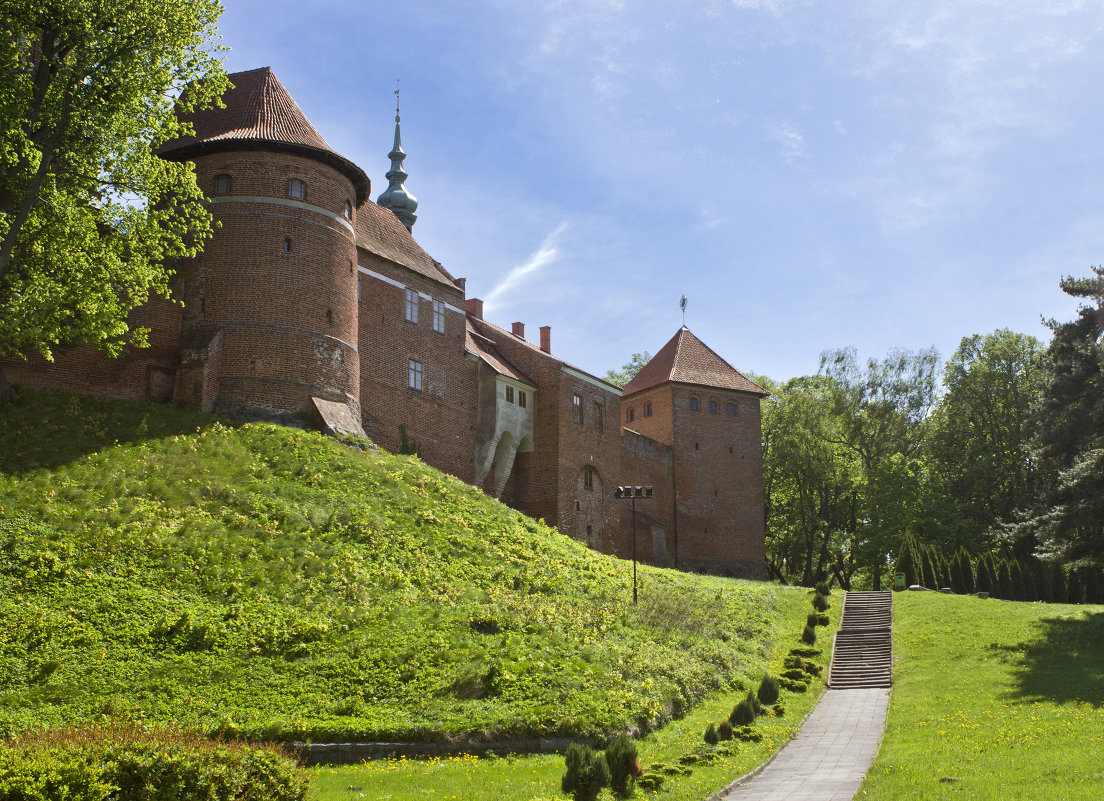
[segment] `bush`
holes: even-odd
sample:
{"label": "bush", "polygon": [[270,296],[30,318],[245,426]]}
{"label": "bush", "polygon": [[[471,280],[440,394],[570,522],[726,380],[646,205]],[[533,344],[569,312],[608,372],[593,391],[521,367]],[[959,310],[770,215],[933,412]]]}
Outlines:
{"label": "bush", "polygon": [[820,617],[819,613],[813,612],[808,615],[806,625],[814,628],[819,625]]}
{"label": "bush", "polygon": [[763,707],[754,691],[749,690],[747,694],[746,699],[751,705],[756,716],[764,714]]}
{"label": "bush", "polygon": [[662,773],[649,771],[643,774],[636,782],[637,786],[648,791],[657,792],[662,788],[665,778]]}
{"label": "bush", "polygon": [[830,595],[830,587],[828,581],[820,581],[816,583],[814,588],[816,593],[826,596]]}
{"label": "bush", "polygon": [[610,770],[605,758],[586,745],[574,742],[568,747],[565,757],[566,771],[561,783],[562,791],[571,795],[578,801],[594,801],[602,789],[610,784],[611,779]]}
{"label": "bush", "polygon": [[1,797],[29,801],[136,801],[202,798],[208,801],[234,801],[248,796],[276,801],[303,801],[307,796],[307,778],[294,761],[279,751],[228,743],[217,743],[170,729],[140,730],[123,726],[60,729],[0,747]]}
{"label": "bush", "polygon": [[619,734],[609,745],[605,752],[605,758],[610,772],[610,786],[616,794],[624,796],[631,793],[633,784],[643,772],[638,756],[636,742],[624,734]]}
{"label": "bush", "polygon": [[710,745],[717,745],[720,740],[716,726],[714,724],[710,723],[704,731],[704,741]]}
{"label": "bush", "polygon": [[800,640],[807,645],[814,645],[817,637],[815,628],[805,626]]}
{"label": "bush", "polygon": [[736,705],[730,715],[729,720],[734,727],[745,726],[749,725],[754,722],[756,715],[755,709],[749,697],[744,697],[746,698]]}
{"label": "bush", "polygon": [[723,741],[730,741],[733,737],[733,726],[727,718],[719,724],[717,730],[719,739]]}
{"label": "bush", "polygon": [[825,612],[829,607],[828,597],[818,592],[814,596],[812,603],[813,607],[819,612]]}
{"label": "bush", "polygon": [[827,626],[829,623],[829,616],[826,614],[820,614],[818,621],[821,626]]}
{"label": "bush", "polygon": [[778,699],[780,694],[780,686],[777,679],[769,674],[764,674],[759,686],[757,694],[760,702],[764,705],[768,706],[775,703]]}

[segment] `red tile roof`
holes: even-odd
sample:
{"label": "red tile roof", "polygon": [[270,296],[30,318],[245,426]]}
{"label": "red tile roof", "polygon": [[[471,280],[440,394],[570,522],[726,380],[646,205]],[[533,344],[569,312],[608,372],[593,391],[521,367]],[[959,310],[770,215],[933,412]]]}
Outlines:
{"label": "red tile roof", "polygon": [[624,397],[670,382],[689,384],[713,388],[732,390],[767,396],[768,392],[742,375],[692,333],[684,325],[637,374],[622,390]]}
{"label": "red tile roof", "polygon": [[457,289],[455,279],[445,268],[426,253],[401,221],[389,210],[369,201],[357,210],[356,237],[357,246],[385,259],[411,270],[431,280],[448,285],[453,289]]}
{"label": "red tile roof", "polygon": [[511,378],[536,390],[538,388],[536,382],[508,361],[499,351],[493,339],[484,336],[476,331],[469,317],[466,327],[465,349],[485,362],[497,373]]}
{"label": "red tile roof", "polygon": [[158,150],[158,154],[174,160],[188,159],[201,153],[265,145],[313,156],[331,164],[349,176],[356,188],[358,205],[366,200],[371,190],[367,177],[360,168],[334,151],[313,126],[269,66],[229,75],[232,86],[222,97],[224,108],[208,108],[194,112],[185,118],[193,126],[195,134],[166,142]]}

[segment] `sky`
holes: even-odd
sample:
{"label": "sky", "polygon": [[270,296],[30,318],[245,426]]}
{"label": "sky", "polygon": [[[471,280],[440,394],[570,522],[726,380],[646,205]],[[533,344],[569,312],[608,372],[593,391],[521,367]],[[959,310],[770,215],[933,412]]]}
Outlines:
{"label": "sky", "polygon": [[554,354],[598,376],[625,363],[634,352],[656,352],[684,324],[679,299],[686,295],[685,325],[739,370],[780,380],[817,372],[821,351],[852,346],[862,359],[934,346],[946,360],[964,336],[1007,328],[1049,340],[1042,318],[1071,319],[1077,305],[1057,288],[1062,275],[1082,276],[1104,259],[1104,5],[1097,0],[817,2],[813,0],[430,0],[386,3],[357,0],[225,0],[220,29],[229,72],[270,66],[329,144],[368,172],[374,199],[385,189],[393,131],[396,81],[400,81],[406,187],[420,201],[413,233],[423,248],[486,303],[484,317],[505,327],[524,321],[530,341],[549,324]]}

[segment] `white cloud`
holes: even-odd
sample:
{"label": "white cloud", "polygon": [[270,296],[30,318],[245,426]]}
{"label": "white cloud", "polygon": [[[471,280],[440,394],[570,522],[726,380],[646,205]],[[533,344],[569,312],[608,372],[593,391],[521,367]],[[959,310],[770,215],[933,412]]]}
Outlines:
{"label": "white cloud", "polygon": [[521,264],[511,269],[503,279],[497,283],[484,300],[485,308],[488,313],[505,298],[541,270],[559,259],[560,253],[557,241],[569,225],[565,220],[546,237],[538,249],[534,252]]}
{"label": "white cloud", "polygon": [[808,158],[805,140],[802,134],[791,123],[782,123],[773,127],[770,133],[775,142],[780,145],[782,156],[787,163],[793,163],[797,160]]}

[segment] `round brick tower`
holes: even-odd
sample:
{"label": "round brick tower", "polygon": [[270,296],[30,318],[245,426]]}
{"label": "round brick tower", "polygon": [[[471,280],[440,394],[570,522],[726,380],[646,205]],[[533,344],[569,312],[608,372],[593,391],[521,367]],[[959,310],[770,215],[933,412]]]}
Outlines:
{"label": "round brick tower", "polygon": [[364,171],[331,150],[268,67],[229,76],[234,87],[222,97],[226,108],[205,110],[190,117],[196,135],[168,142],[159,152],[165,159],[194,161],[199,186],[210,199],[210,209],[219,227],[199,258],[181,267],[179,295],[184,303],[181,328],[181,362],[174,392],[175,401],[188,406],[246,416],[311,419],[315,414],[315,399],[345,405],[360,426],[355,215],[371,189]]}

